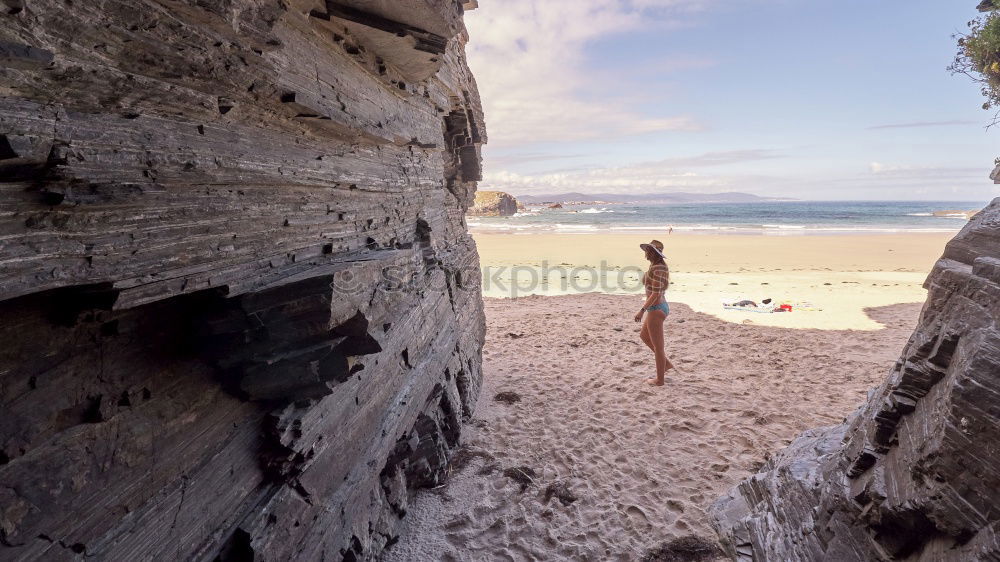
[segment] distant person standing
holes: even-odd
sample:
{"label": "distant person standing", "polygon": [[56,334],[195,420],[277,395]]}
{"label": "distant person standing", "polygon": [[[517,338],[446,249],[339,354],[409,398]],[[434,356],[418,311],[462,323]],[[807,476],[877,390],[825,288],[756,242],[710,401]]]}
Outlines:
{"label": "distant person standing", "polygon": [[668,235],[671,234],[672,234],[673,228],[671,224],[669,227],[668,225]]}

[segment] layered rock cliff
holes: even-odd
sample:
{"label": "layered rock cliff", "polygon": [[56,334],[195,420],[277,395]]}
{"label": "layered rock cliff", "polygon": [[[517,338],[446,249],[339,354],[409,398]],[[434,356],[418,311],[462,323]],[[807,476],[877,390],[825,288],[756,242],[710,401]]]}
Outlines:
{"label": "layered rock cliff", "polygon": [[486,140],[476,86],[464,60],[463,2],[452,0],[94,0],[0,0],[0,417],[0,560],[190,560],[370,560],[394,538],[412,488],[438,483],[478,393],[484,329],[476,250],[463,222],[480,174],[479,146]]}
{"label": "layered rock cliff", "polygon": [[758,473],[739,485],[714,506],[714,519],[731,557],[743,561],[872,561],[876,560],[959,561],[1000,560],[1000,416],[1000,199],[996,199],[951,241],[926,282],[929,295],[915,331],[884,383],[870,393],[868,402],[840,425],[806,432],[776,456]]}

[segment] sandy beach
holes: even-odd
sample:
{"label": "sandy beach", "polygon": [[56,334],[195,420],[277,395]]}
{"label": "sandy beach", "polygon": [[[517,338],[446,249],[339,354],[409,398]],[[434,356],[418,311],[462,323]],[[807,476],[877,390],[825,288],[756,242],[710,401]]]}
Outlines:
{"label": "sandy beach", "polygon": [[795,329],[731,323],[677,304],[667,322],[667,351],[683,372],[671,375],[665,388],[650,388],[642,380],[653,372],[652,355],[640,344],[632,317],[638,300],[633,296],[586,294],[565,296],[486,300],[488,332],[484,355],[484,385],[476,413],[463,432],[463,449],[453,460],[449,482],[437,489],[420,492],[409,508],[407,532],[385,557],[386,561],[441,560],[641,560],[649,550],[668,543],[674,548],[715,541],[705,511],[718,496],[758,467],[770,451],[778,450],[804,429],[836,423],[861,403],[867,391],[887,373],[915,324],[921,305],[901,304],[866,311],[880,328],[874,331]]}
{"label": "sandy beach", "polygon": [[[463,431],[463,448],[453,461],[449,481],[440,488],[420,492],[409,508],[407,532],[385,557],[388,562],[419,560],[697,560],[697,548],[714,549],[715,536],[705,513],[712,502],[805,429],[837,423],[863,402],[866,392],[884,378],[914,327],[925,295],[923,281],[951,234],[776,236],[613,234],[608,235],[475,233],[484,271],[484,293],[489,297],[531,296],[486,299],[487,340],[484,352],[484,384],[476,414]],[[645,265],[638,244],[655,236],[664,242],[674,282],[667,296],[673,308],[666,325],[666,349],[681,371],[669,374],[665,388],[649,388],[642,380],[654,374],[652,355],[641,343],[632,317],[642,302],[637,276]],[[722,301],[769,298],[796,303],[792,312],[767,314],[722,309]]]}
{"label": "sandy beach", "polygon": [[[530,294],[553,295],[594,291],[624,294],[642,292],[639,280],[646,264],[637,245],[654,237],[664,242],[673,281],[667,298],[726,321],[793,328],[876,330],[882,326],[864,313],[864,309],[908,302],[921,303],[927,295],[921,284],[953,233],[934,233],[760,236],[756,235],[714,235],[655,232],[627,234],[577,234],[533,233],[528,235],[474,232],[485,274],[484,295],[495,297],[521,296]],[[792,314],[767,314],[724,309],[722,305],[747,299],[758,303],[767,298],[794,305]]]}

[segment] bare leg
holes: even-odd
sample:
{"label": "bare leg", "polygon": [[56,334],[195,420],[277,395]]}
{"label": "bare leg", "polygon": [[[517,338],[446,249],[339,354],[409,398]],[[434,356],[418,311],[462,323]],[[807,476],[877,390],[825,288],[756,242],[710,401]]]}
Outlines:
{"label": "bare leg", "polygon": [[645,316],[640,333],[640,337],[644,344],[651,350],[655,351],[653,344],[648,331],[647,324],[649,313]]}
{"label": "bare leg", "polygon": [[664,384],[664,377],[666,370],[673,368],[673,365],[666,356],[665,351],[663,324],[666,316],[663,312],[657,310],[649,312],[644,326],[648,331],[655,357],[656,365],[656,378],[647,380],[650,384],[659,386]]}

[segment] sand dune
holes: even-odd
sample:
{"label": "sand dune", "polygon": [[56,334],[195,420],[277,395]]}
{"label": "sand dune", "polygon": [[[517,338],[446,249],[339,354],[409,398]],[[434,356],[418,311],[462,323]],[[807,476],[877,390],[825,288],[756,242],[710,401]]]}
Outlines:
{"label": "sand dune", "polygon": [[488,333],[484,362],[485,381],[477,413],[463,434],[464,450],[453,462],[451,480],[439,489],[421,492],[410,507],[407,532],[385,557],[386,561],[447,560],[640,560],[650,549],[673,540],[694,536],[714,540],[705,511],[720,494],[757,468],[767,453],[783,446],[804,429],[839,422],[887,372],[916,322],[919,304],[894,305],[868,311],[885,328],[874,332],[789,329],[729,323],[676,304],[667,324],[668,353],[684,372],[670,375],[666,388],[649,388],[642,380],[652,373],[652,355],[640,343],[632,316],[640,304],[636,297],[588,294],[487,301]]}

